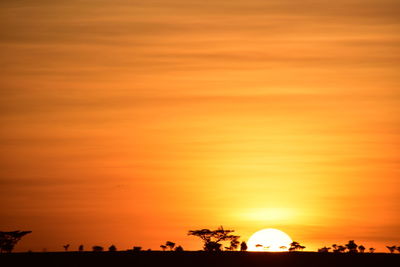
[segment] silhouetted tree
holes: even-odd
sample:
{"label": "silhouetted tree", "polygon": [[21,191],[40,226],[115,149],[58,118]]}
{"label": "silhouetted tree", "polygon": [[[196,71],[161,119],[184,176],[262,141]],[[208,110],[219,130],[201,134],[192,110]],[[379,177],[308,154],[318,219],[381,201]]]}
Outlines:
{"label": "silhouetted tree", "polygon": [[65,251],[69,251],[68,250],[70,246],[70,244],[65,244],[67,245],[63,245]]}
{"label": "silhouetted tree", "polygon": [[243,241],[240,246],[240,251],[247,251],[248,247],[245,241]]}
{"label": "silhouetted tree", "polygon": [[400,254],[400,247],[399,245],[396,249]]}
{"label": "silhouetted tree", "polygon": [[164,252],[166,250],[167,246],[165,245],[160,245],[160,247]]}
{"label": "silhouetted tree", "polygon": [[115,245],[111,245],[108,249],[110,252],[114,252],[118,250],[117,249]]}
{"label": "silhouetted tree", "polygon": [[306,247],[301,245],[297,242],[293,241],[290,245],[289,251],[291,252],[295,251],[302,250]]}
{"label": "silhouetted tree", "polygon": [[166,245],[170,250],[171,251],[172,251],[176,244],[174,242],[168,241],[167,240]]}
{"label": "silhouetted tree", "polygon": [[204,243],[203,249],[206,251],[221,251],[221,242],[227,241],[231,241],[239,238],[239,236],[237,236],[230,234],[235,231],[233,230],[225,230],[222,226],[215,230],[204,229],[198,230],[190,230],[187,235],[192,235],[201,238]]}
{"label": "silhouetted tree", "polygon": [[233,251],[237,250],[238,247],[240,243],[238,240],[239,238],[239,236],[237,236],[230,241],[230,245],[229,247],[225,247],[226,250]]}
{"label": "silhouetted tree", "polygon": [[369,252],[372,253],[376,252],[375,251],[375,248],[371,247],[370,249],[369,247]]}
{"label": "silhouetted tree", "polygon": [[288,249],[287,246],[280,246],[279,248],[282,250],[284,250]]}
{"label": "silhouetted tree", "polygon": [[83,252],[84,250],[84,246],[82,245],[80,245],[78,249],[79,252]]}
{"label": "silhouetted tree", "polygon": [[326,247],[326,246],[317,250],[319,251],[317,252],[324,253],[328,253],[331,248],[330,247]]}
{"label": "silhouetted tree", "polygon": [[179,245],[179,247],[178,245],[175,249],[175,251],[180,252],[184,251],[183,247]]}
{"label": "silhouetted tree", "polygon": [[22,237],[32,232],[33,231],[18,231],[4,232],[0,231],[0,253],[5,252],[11,253],[15,246],[20,240]]}
{"label": "silhouetted tree", "polygon": [[386,246],[390,252],[390,253],[394,253],[397,248],[396,246]]}
{"label": "silhouetted tree", "polygon": [[134,253],[135,252],[141,251],[142,247],[138,246],[134,246],[133,249]]}
{"label": "silhouetted tree", "polygon": [[105,249],[101,246],[93,246],[92,248],[93,252],[101,252]]}
{"label": "silhouetted tree", "polygon": [[366,248],[362,245],[358,246],[358,249],[360,253],[364,253],[364,252]]}
{"label": "silhouetted tree", "polygon": [[359,252],[357,251],[358,245],[353,241],[355,240],[349,240],[349,242],[345,245],[347,248],[349,253],[355,253]]}
{"label": "silhouetted tree", "polygon": [[346,248],[345,246],[339,245],[337,248],[338,252],[341,253],[345,252]]}

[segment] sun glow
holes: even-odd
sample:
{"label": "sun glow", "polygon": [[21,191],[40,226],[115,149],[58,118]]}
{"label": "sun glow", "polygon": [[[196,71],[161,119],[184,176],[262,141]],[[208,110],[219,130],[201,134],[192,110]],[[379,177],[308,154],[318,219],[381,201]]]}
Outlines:
{"label": "sun glow", "polygon": [[268,251],[273,252],[284,251],[288,251],[290,245],[293,241],[287,234],[279,230],[270,228],[268,229],[264,229],[256,232],[249,238],[248,243],[248,251]]}

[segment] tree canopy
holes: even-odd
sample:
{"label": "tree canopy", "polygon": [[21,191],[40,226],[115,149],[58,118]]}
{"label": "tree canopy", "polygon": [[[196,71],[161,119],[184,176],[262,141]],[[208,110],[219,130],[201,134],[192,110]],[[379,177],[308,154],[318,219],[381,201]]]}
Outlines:
{"label": "tree canopy", "polygon": [[231,248],[233,244],[233,246],[236,250],[238,244],[239,244],[238,240],[240,236],[238,236],[231,234],[235,230],[226,230],[221,226],[216,230],[203,229],[199,230],[190,230],[187,235],[191,235],[199,237],[204,243],[203,248],[206,251],[221,251],[222,242],[226,241],[231,243],[229,248]]}
{"label": "tree canopy", "polygon": [[12,252],[15,246],[22,237],[32,232],[30,231],[18,231],[4,232],[0,231],[0,252]]}

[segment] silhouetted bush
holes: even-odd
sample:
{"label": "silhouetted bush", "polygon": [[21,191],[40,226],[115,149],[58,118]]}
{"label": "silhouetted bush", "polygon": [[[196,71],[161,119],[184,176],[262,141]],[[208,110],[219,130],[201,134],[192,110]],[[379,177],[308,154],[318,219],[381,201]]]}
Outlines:
{"label": "silhouetted bush", "polygon": [[247,251],[248,247],[245,241],[243,241],[240,246],[240,251]]}
{"label": "silhouetted bush", "polygon": [[183,247],[181,246],[177,246],[175,249],[175,251],[179,252],[184,251]]}
{"label": "silhouetted bush", "polygon": [[319,251],[317,252],[324,253],[328,253],[331,248],[330,247],[326,247],[326,246],[317,250]]}
{"label": "silhouetted bush", "polygon": [[341,253],[345,252],[346,248],[345,246],[333,244],[332,246],[334,254],[335,253]]}
{"label": "silhouetted bush", "polygon": [[101,246],[93,246],[92,248],[93,252],[101,252],[105,249]]}
{"label": "silhouetted bush", "polygon": [[111,245],[108,249],[110,252],[114,252],[118,250],[117,249],[115,245]]}

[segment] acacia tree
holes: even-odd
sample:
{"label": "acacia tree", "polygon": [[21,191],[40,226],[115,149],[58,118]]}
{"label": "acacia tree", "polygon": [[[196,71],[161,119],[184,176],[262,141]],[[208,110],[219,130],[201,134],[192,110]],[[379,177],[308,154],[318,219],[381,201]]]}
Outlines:
{"label": "acacia tree", "polygon": [[390,252],[390,253],[394,253],[397,247],[395,246],[386,246]]}
{"label": "acacia tree", "polygon": [[191,235],[199,237],[204,243],[203,248],[206,251],[221,251],[221,246],[222,246],[221,242],[227,241],[229,242],[236,241],[238,240],[240,236],[232,235],[231,233],[235,231],[233,230],[226,230],[221,226],[216,230],[203,229],[199,230],[190,230],[187,235]]}
{"label": "acacia tree", "polygon": [[166,243],[166,247],[167,247],[172,251],[175,246],[175,243],[170,241],[167,241]]}
{"label": "acacia tree", "polygon": [[290,246],[289,251],[291,252],[295,251],[302,250],[306,247],[299,244],[301,243],[297,242],[295,242],[295,241],[291,243]]}
{"label": "acacia tree", "polygon": [[234,238],[230,241],[230,245],[229,247],[225,247],[226,250],[233,251],[237,250],[238,247],[240,243],[238,240],[239,238],[239,236],[236,236],[236,238]]}
{"label": "acacia tree", "polygon": [[70,246],[70,244],[65,244],[67,245],[63,245],[64,250],[67,252]]}
{"label": "acacia tree", "polygon": [[364,252],[366,248],[362,245],[361,244],[358,248],[358,249],[360,253],[364,253]]}
{"label": "acacia tree", "polygon": [[375,248],[371,247],[370,249],[369,247],[369,252],[372,253],[376,252],[375,251]]}
{"label": "acacia tree", "polygon": [[33,231],[20,231],[4,232],[0,231],[0,253],[3,252],[12,252],[12,251],[17,243],[19,242],[22,237],[32,232]]}

